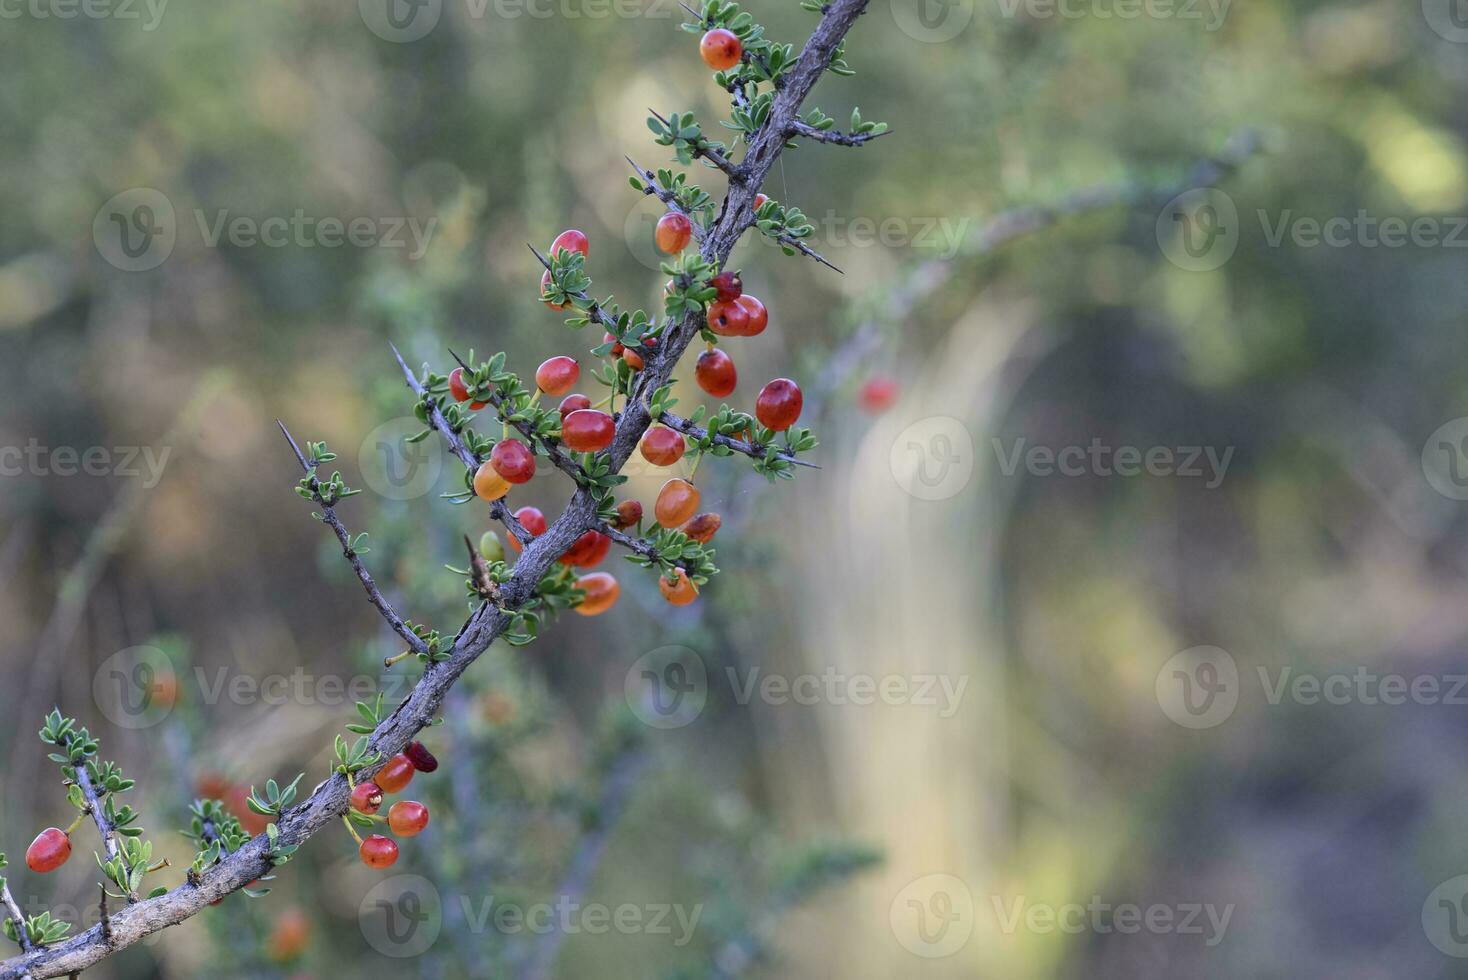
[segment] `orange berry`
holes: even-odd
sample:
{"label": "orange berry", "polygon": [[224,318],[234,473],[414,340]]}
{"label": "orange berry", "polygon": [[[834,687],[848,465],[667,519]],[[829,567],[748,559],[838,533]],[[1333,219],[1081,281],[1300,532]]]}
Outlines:
{"label": "orange berry", "polygon": [[400,837],[413,836],[421,832],[429,823],[429,812],[427,807],[416,801],[400,801],[393,804],[388,813],[388,823],[391,830]]}
{"label": "orange berry", "polygon": [[579,377],[579,363],[573,358],[563,355],[547,359],[536,369],[536,386],[547,395],[558,397],[568,394],[574,387]]}
{"label": "orange berry", "polygon": [[654,514],[657,522],[664,527],[671,528],[681,525],[693,517],[700,503],[701,495],[698,489],[688,481],[680,478],[674,478],[667,481],[661,489],[655,503]]}
{"label": "orange berry", "polygon": [[710,512],[699,514],[687,521],[680,529],[686,536],[695,541],[702,544],[711,540],[721,526],[722,522],[720,515]]}
{"label": "orange berry", "polygon": [[496,469],[490,460],[480,465],[473,478],[475,494],[481,498],[488,501],[496,500],[504,496],[510,489],[510,483]]}
{"label": "orange berry", "polygon": [[26,864],[33,871],[39,873],[48,873],[62,866],[70,857],[72,848],[69,836],[59,828],[51,827],[42,831],[28,847],[25,856]]}
{"label": "orange berry", "polygon": [[640,502],[635,500],[627,500],[619,503],[617,507],[617,518],[612,522],[614,527],[620,530],[636,525],[643,517],[643,508]]}
{"label": "orange berry", "polygon": [[665,577],[659,577],[659,587],[661,595],[671,604],[677,606],[687,605],[695,600],[698,594],[697,586],[690,580],[685,570],[680,567],[676,569],[676,579],[671,582]]}
{"label": "orange berry", "polygon": [[716,71],[725,71],[732,68],[740,62],[742,55],[742,43],[732,31],[724,28],[715,28],[705,33],[700,43],[700,53],[707,66]]}
{"label": "orange berry", "polygon": [[583,600],[573,609],[581,615],[594,616],[604,612],[615,604],[620,592],[620,586],[611,574],[603,572],[596,572],[576,578],[573,587],[585,593]]}
{"label": "orange berry", "polygon": [[688,217],[680,213],[671,211],[664,214],[658,221],[655,227],[655,243],[660,250],[668,254],[675,254],[683,250],[691,240],[693,231],[692,224]]}
{"label": "orange berry", "polygon": [[644,458],[656,466],[670,466],[676,464],[685,454],[686,444],[682,435],[674,430],[663,426],[654,426],[647,430],[640,441],[639,449]]}
{"label": "orange berry", "polygon": [[390,758],[384,766],[373,779],[384,793],[395,793],[406,787],[412,779],[416,769],[412,761],[407,755],[400,753]]}
{"label": "orange berry", "polygon": [[303,953],[310,939],[310,923],[305,914],[299,908],[291,908],[283,912],[273,925],[269,941],[269,956],[277,962],[285,962],[295,959]]}

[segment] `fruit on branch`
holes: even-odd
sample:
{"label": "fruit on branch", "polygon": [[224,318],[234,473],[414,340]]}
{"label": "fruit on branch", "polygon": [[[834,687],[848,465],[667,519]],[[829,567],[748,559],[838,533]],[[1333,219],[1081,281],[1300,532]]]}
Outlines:
{"label": "fruit on branch", "polygon": [[559,413],[563,422],[567,415],[574,411],[591,408],[592,402],[586,395],[577,393],[568,395],[563,399],[559,406]]}
{"label": "fruit on branch", "polygon": [[663,253],[674,254],[682,251],[691,241],[693,228],[690,219],[685,215],[678,212],[669,211],[660,218],[655,227],[655,244]]}
{"label": "fruit on branch", "polygon": [[715,28],[705,33],[700,42],[700,54],[709,68],[715,71],[727,71],[739,63],[743,53],[742,43],[736,34],[725,28]]}
{"label": "fruit on branch", "polygon": [[678,606],[686,605],[694,601],[698,594],[697,586],[690,580],[685,570],[682,567],[675,569],[676,578],[671,582],[665,577],[659,577],[659,589],[664,599],[673,605]]}
{"label": "fruit on branch", "polygon": [[501,498],[510,490],[510,483],[497,470],[491,461],[486,461],[480,465],[473,478],[473,482],[475,494],[486,501],[493,501]]}
{"label": "fruit on branch", "polygon": [[603,342],[613,344],[607,354],[614,359],[618,358],[625,352],[624,346],[612,333],[604,333]]}
{"label": "fruit on branch", "polygon": [[737,374],[734,363],[727,353],[717,348],[712,348],[700,354],[696,362],[695,377],[698,384],[705,392],[714,397],[726,397],[735,390],[737,382]]}
{"label": "fruit on branch", "polygon": [[414,764],[407,755],[400,753],[390,758],[380,771],[375,775],[374,780],[384,793],[395,793],[407,786],[412,779],[416,770]]}
{"label": "fruit on branch", "polygon": [[611,416],[599,410],[593,409],[582,409],[570,413],[563,419],[561,439],[567,447],[577,452],[598,452],[607,448],[611,443],[615,434],[615,423]]}
{"label": "fruit on branch", "polygon": [[27,849],[25,857],[27,866],[33,871],[39,873],[47,873],[55,870],[65,864],[71,853],[71,843],[67,832],[55,827],[51,827],[41,831]]}
{"label": "fruit on branch", "polygon": [[[470,399],[470,393],[463,379],[463,368],[455,368],[449,375],[449,389],[452,396],[458,402],[462,403]],[[476,411],[485,407],[487,403],[476,401],[471,404],[470,408]]]}
{"label": "fruit on branch", "polygon": [[[525,506],[514,512],[516,518],[534,538],[546,532],[548,525],[547,520],[540,509],[532,506]],[[521,553],[523,545],[511,535],[510,540],[510,546],[517,553]]]}
{"label": "fruit on branch", "polygon": [[896,380],[885,376],[874,376],[863,383],[859,391],[858,399],[862,408],[871,413],[879,413],[892,407],[896,402],[900,394],[900,386]]}
{"label": "fruit on branch", "polygon": [[754,336],[763,332],[768,322],[768,312],[764,304],[754,296],[747,294],[742,294],[736,301],[747,315],[747,322],[743,329],[742,336]]}
{"label": "fruit on branch", "polygon": [[586,568],[593,567],[605,559],[610,549],[611,539],[594,529],[583,533],[558,560],[563,564]]}
{"label": "fruit on branch", "polygon": [[284,963],[295,959],[305,951],[310,939],[310,923],[305,914],[298,908],[291,908],[282,913],[273,925],[268,943],[269,956],[274,961]]}
{"label": "fruit on branch", "polygon": [[522,484],[529,481],[535,475],[536,465],[535,455],[522,442],[510,438],[506,438],[497,443],[491,453],[490,462],[496,472],[511,484]]}
{"label": "fruit on branch", "polygon": [[763,193],[756,193],[753,203],[753,209],[757,211],[770,199]]}
{"label": "fruit on branch", "polygon": [[413,740],[405,748],[403,754],[407,756],[417,770],[426,773],[431,773],[437,770],[439,764],[436,758],[420,741]]}
{"label": "fruit on branch", "polygon": [[376,813],[383,803],[384,795],[382,788],[376,782],[366,781],[357,783],[353,789],[350,798],[351,806],[359,812],[370,815]]}
{"label": "fruit on branch", "polygon": [[670,466],[676,464],[685,454],[686,446],[683,436],[679,433],[664,426],[653,426],[646,430],[639,444],[639,450],[646,460],[656,466]]}
{"label": "fruit on branch", "polygon": [[803,395],[797,384],[790,379],[778,378],[765,385],[756,399],[755,412],[756,417],[763,426],[775,431],[783,431],[789,429],[799,417],[803,406]]}
{"label": "fruit on branch", "polygon": [[547,395],[556,397],[567,395],[574,387],[579,378],[580,370],[578,362],[572,357],[562,355],[547,359],[538,367],[535,375],[538,388]]}
{"label": "fruit on branch", "polygon": [[[541,282],[541,294],[543,297],[549,294],[551,283],[551,277],[549,269],[543,271]],[[560,304],[547,302],[547,306],[552,309],[559,311],[568,309],[570,304],[565,302]]]}
{"label": "fruit on branch", "polygon": [[680,478],[672,478],[663,485],[655,502],[654,515],[659,524],[667,528],[675,528],[692,518],[697,510],[701,499],[700,491],[688,481]]}
{"label": "fruit on branch", "polygon": [[393,840],[381,835],[373,834],[364,839],[359,848],[359,855],[364,864],[376,868],[387,868],[394,864],[398,858],[399,850],[398,846]]}
{"label": "fruit on branch", "polygon": [[577,578],[574,583],[575,588],[583,592],[584,596],[579,604],[573,607],[577,613],[586,616],[599,615],[612,607],[619,597],[620,587],[616,579],[607,572],[595,572]]}
{"label": "fruit on branch", "polygon": [[505,553],[504,547],[496,533],[490,529],[482,534],[479,544],[479,552],[487,561],[503,561]]}
{"label": "fruit on branch", "polygon": [[416,801],[400,801],[393,804],[388,813],[388,824],[393,833],[404,837],[413,836],[421,832],[429,824],[429,812],[426,806]]}
{"label": "fruit on branch", "polygon": [[638,500],[626,500],[619,503],[616,509],[616,517],[611,526],[621,530],[634,526],[641,521],[643,514],[643,506]]}
{"label": "fruit on branch", "polygon": [[706,544],[712,539],[721,526],[722,522],[721,518],[717,513],[707,512],[695,516],[685,523],[680,529],[690,539],[701,544]]}
{"label": "fruit on branch", "polygon": [[707,325],[712,332],[721,336],[745,336],[748,326],[749,314],[747,310],[738,300],[728,302],[715,301],[708,306],[706,314]]}
{"label": "fruit on branch", "polygon": [[629,348],[624,350],[622,358],[634,372],[643,370],[645,363],[643,357],[638,351]]}
{"label": "fruit on branch", "polygon": [[552,243],[548,254],[553,257],[560,248],[589,257],[589,241],[586,235],[579,230],[569,229],[559,234]]}
{"label": "fruit on branch", "polygon": [[743,291],[742,277],[736,272],[726,270],[711,278],[710,285],[716,289],[716,300],[720,302],[731,302],[738,299]]}

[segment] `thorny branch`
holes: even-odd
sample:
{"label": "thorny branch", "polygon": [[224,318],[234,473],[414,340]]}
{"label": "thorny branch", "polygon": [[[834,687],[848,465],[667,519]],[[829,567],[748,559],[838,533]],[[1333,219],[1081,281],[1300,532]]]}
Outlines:
{"label": "thorny branch", "polygon": [[[272,869],[272,837],[260,834],[202,875],[158,897],[134,903],[110,917],[110,942],[99,924],[66,941],[0,963],[0,980],[55,977],[80,971],[162,929],[181,922]],[[753,222],[752,200],[785,146],[785,136],[805,98],[828,66],[838,44],[864,10],[869,0],[832,0],[780,87],[765,125],[751,139],[741,166],[745,180],[732,181],[720,212],[701,247],[703,257],[721,268],[741,235]],[[360,771],[368,779],[435,717],[452,685],[508,626],[509,618],[505,610],[486,603],[479,606],[456,635],[447,659],[429,663],[403,702],[367,736],[369,748],[381,754],[379,762]],[[584,531],[598,525],[595,500],[589,490],[578,488],[564,512],[542,535],[528,540],[511,577],[502,587],[505,608],[513,609],[529,600],[542,576]],[[628,405],[618,422],[609,453],[613,471],[621,470],[652,419],[642,397],[663,385],[701,326],[692,312],[670,326],[645,369],[634,379]],[[280,815],[273,846],[299,845],[349,809],[348,778],[338,772],[317,785],[309,797]]]}

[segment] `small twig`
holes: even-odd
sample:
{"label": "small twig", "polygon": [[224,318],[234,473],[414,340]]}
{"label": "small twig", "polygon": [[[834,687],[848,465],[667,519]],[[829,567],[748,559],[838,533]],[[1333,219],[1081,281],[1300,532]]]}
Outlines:
{"label": "small twig", "polygon": [[344,556],[365,589],[370,600],[390,626],[417,653],[427,653],[427,646],[393,609],[381,592],[353,547],[350,533],[322,495],[316,475],[316,461],[307,459],[283,423],[277,418],[277,423],[306,474],[314,501],[321,507],[324,521],[333,531],[342,547]]}
{"label": "small twig", "polygon": [[112,941],[111,920],[108,905],[108,895],[105,885],[99,884],[99,911],[100,915],[99,922],[103,943],[109,945]]}
{"label": "small twig", "polygon": [[[743,168],[729,159],[720,151],[712,146],[696,146],[692,151],[693,157],[706,159],[725,174],[731,182],[742,183],[747,179]],[[648,111],[667,128],[671,128],[670,121],[649,106]]]}
{"label": "small twig", "polygon": [[[73,767],[76,785],[81,789],[90,815],[97,828],[109,860],[116,860],[120,857],[119,848],[115,836],[116,832],[107,816],[103,806],[103,798],[94,785],[87,768],[88,762],[84,760]],[[137,901],[137,895],[129,888],[126,895],[130,904]]]}
{"label": "small twig", "polygon": [[[714,444],[719,445],[752,458],[763,459],[770,447],[753,443],[721,434],[713,435]],[[681,417],[665,411],[657,420],[669,428],[700,441],[707,437],[707,430]],[[785,450],[777,448],[777,457],[795,465],[816,469],[820,469],[819,465],[800,458]]]}
{"label": "small twig", "polygon": [[[569,294],[590,304],[585,313],[587,317],[610,332],[615,325],[612,319],[608,318],[595,299],[583,292]],[[550,260],[532,245],[527,243],[528,247],[548,272],[551,268]]]}
{"label": "small twig", "polygon": [[826,259],[818,252],[806,245],[800,240],[787,235],[779,235],[777,241],[781,244],[787,246],[825,266],[832,269],[838,273],[844,275],[844,271]]}
{"label": "small twig", "polygon": [[0,898],[16,928],[18,939],[18,943],[24,952],[30,952],[35,948],[31,942],[25,926],[25,917],[9,888],[7,880],[0,876]]}
{"label": "small twig", "polygon": [[800,120],[795,120],[788,131],[788,136],[796,136],[827,144],[851,147],[861,146],[878,138],[891,133],[890,129],[879,133],[875,132],[856,134],[843,133],[836,130],[820,130]]}
{"label": "small twig", "polygon": [[704,230],[700,223],[694,219],[694,215],[687,210],[678,199],[675,193],[661,185],[652,171],[642,168],[628,156],[624,157],[637,175],[645,182],[644,194],[655,196],[670,210],[689,218],[694,238],[701,244],[705,236]]}

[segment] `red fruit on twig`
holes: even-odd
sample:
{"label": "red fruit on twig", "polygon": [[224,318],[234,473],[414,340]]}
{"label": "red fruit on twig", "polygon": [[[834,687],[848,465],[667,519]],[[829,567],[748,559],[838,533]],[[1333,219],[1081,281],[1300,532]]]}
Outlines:
{"label": "red fruit on twig", "polygon": [[725,28],[716,28],[706,32],[700,42],[700,53],[707,66],[716,71],[725,71],[732,68],[740,62],[743,53],[742,44],[737,35]]}
{"label": "red fruit on twig", "polygon": [[715,397],[726,397],[735,390],[737,383],[737,374],[733,360],[722,350],[715,348],[701,353],[696,361],[695,378],[699,386],[708,394]]}
{"label": "red fruit on twig", "polygon": [[398,846],[394,841],[384,836],[375,834],[369,836],[363,840],[359,848],[359,855],[364,864],[376,868],[387,868],[394,864],[398,858],[399,850]]}
{"label": "red fruit on twig", "polygon": [[27,866],[33,871],[39,873],[48,873],[62,866],[69,859],[71,852],[71,842],[66,832],[56,827],[51,827],[42,831],[33,841],[27,849],[25,857]]}
{"label": "red fruit on twig", "polygon": [[769,382],[761,391],[756,399],[755,413],[756,417],[762,425],[775,431],[784,431],[794,424],[799,417],[803,406],[803,395],[797,384],[789,379],[780,378]]}

